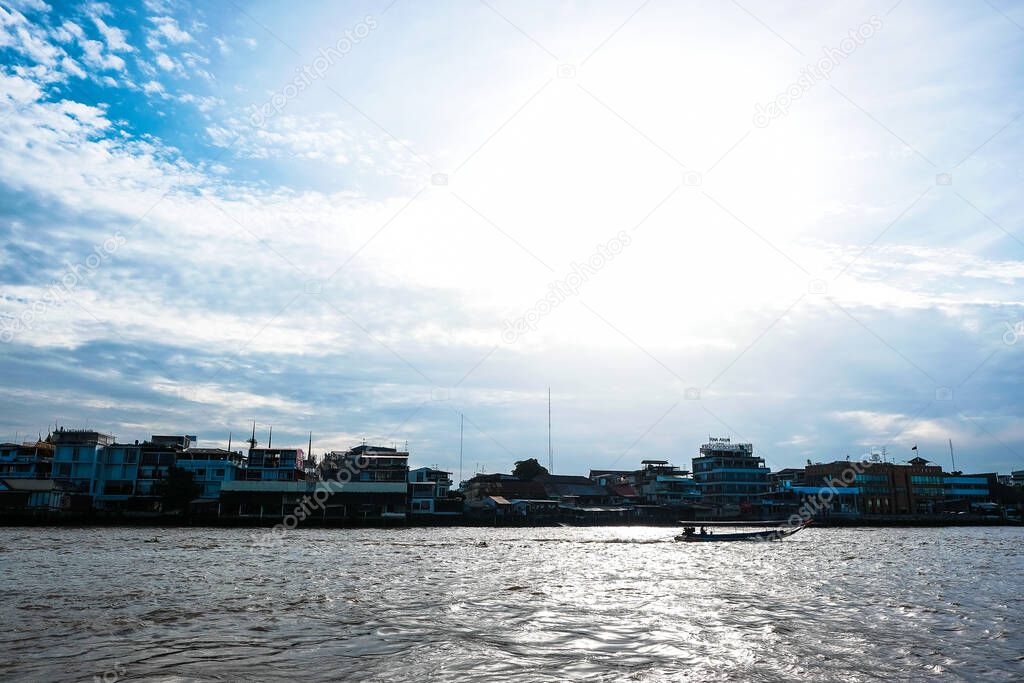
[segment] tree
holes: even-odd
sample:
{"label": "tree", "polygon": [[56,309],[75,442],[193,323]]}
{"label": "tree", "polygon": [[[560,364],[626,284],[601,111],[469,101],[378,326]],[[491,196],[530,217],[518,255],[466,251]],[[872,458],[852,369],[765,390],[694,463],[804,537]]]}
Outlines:
{"label": "tree", "polygon": [[548,470],[540,464],[536,458],[529,459],[515,462],[515,466],[512,473],[514,476],[523,480],[531,480],[543,474],[548,474]]}
{"label": "tree", "polygon": [[190,501],[199,496],[202,491],[201,485],[195,483],[193,473],[182,468],[171,466],[168,470],[166,478],[162,481],[157,489],[162,498],[163,510],[168,511],[178,509],[182,514],[186,514]]}

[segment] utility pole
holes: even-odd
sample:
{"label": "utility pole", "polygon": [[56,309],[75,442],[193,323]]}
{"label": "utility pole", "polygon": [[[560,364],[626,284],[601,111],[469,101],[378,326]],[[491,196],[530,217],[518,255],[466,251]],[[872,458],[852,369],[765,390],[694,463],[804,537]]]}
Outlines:
{"label": "utility pole", "polygon": [[548,391],[548,466],[548,470],[550,474],[554,474],[554,466],[552,445],[551,436],[551,390],[549,386]]}

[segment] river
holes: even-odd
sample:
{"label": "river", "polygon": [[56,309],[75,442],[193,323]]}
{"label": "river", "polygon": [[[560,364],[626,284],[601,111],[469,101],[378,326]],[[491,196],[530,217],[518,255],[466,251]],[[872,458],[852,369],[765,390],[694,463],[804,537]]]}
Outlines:
{"label": "river", "polygon": [[0,528],[0,677],[4,680],[140,680],[536,680],[834,680],[923,679],[1009,681],[1024,680],[1024,528],[874,529],[810,529],[778,543],[674,544],[671,529],[643,527],[507,529],[294,530],[274,544],[252,542],[261,531],[230,529],[80,528]]}

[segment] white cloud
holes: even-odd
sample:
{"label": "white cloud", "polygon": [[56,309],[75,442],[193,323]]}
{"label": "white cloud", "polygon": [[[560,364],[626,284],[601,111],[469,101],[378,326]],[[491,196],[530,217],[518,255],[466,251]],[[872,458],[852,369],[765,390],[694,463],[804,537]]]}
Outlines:
{"label": "white cloud", "polygon": [[143,85],[143,91],[149,95],[160,95],[162,96],[166,95],[166,91],[162,84],[156,81],[149,81]]}
{"label": "white cloud", "polygon": [[154,49],[162,45],[165,40],[173,44],[181,44],[192,42],[193,38],[189,33],[178,26],[177,22],[173,17],[165,16],[150,17],[150,21],[154,24],[154,28],[149,31],[147,45]]}
{"label": "white cloud", "polygon": [[127,33],[123,30],[106,24],[99,15],[93,15],[92,18],[94,23],[106,42],[108,49],[115,52],[128,52],[135,51],[133,47],[127,43]]}
{"label": "white cloud", "polygon": [[164,53],[159,53],[156,57],[156,64],[162,69],[166,71],[174,71],[181,67],[176,62]]}
{"label": "white cloud", "polygon": [[83,58],[86,63],[99,69],[125,71],[126,65],[123,59],[116,55],[104,53],[103,48],[103,43],[95,40],[86,40],[81,43],[83,51]]}
{"label": "white cloud", "polygon": [[26,55],[40,64],[51,68],[64,52],[52,45],[46,39],[45,32],[29,21],[17,10],[8,11],[0,6],[0,48],[7,47],[14,49]]}
{"label": "white cloud", "polygon": [[56,28],[53,33],[56,38],[62,42],[71,42],[74,40],[81,40],[85,38],[84,30],[77,24],[71,21],[67,20],[62,23],[60,27]]}

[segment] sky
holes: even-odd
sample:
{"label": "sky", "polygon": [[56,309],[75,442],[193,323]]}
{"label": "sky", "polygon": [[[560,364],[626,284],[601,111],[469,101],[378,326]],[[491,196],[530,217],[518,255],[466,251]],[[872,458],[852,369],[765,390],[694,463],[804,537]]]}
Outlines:
{"label": "sky", "polygon": [[140,4],[0,0],[0,440],[34,438],[54,424],[103,430],[127,441],[164,433],[195,433],[204,447],[240,443],[254,422],[262,445],[272,424],[275,444],[338,451],[362,442],[409,447],[411,465],[437,465],[456,473],[509,471],[517,459],[548,461],[548,387],[555,472],[584,475],[591,468],[635,468],[643,458],[665,459],[686,467],[709,436],[750,442],[773,469],[864,455],[882,448],[898,463],[917,453],[946,467],[972,472],[1024,470],[1024,301],[1023,100],[1024,4],[1009,2],[628,2],[390,1],[333,3],[147,1]]}

